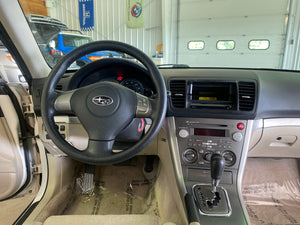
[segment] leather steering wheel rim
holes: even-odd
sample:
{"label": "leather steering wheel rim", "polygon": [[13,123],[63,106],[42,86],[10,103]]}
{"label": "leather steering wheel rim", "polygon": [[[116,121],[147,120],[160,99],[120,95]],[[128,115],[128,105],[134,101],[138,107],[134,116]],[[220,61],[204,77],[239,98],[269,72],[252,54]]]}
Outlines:
{"label": "leather steering wheel rim", "polygon": [[[112,164],[122,162],[134,156],[146,147],[155,137],[158,133],[162,125],[165,118],[167,105],[167,95],[164,80],[156,66],[148,56],[138,49],[127,44],[115,41],[96,41],[82,46],[75,49],[61,59],[55,66],[50,73],[47,80],[44,85],[41,100],[41,113],[44,125],[49,136],[59,149],[60,149],[72,158],[85,163],[98,165],[105,164]],[[71,104],[70,109],[77,108],[74,106],[81,104],[84,106],[90,104],[88,97],[84,98],[76,98],[84,101],[77,103],[73,99],[80,94],[65,92],[63,96],[55,90],[59,80],[64,74],[69,66],[77,59],[91,52],[108,50],[120,52],[130,55],[138,60],[148,69],[150,76],[157,92],[155,99],[148,99],[145,97],[137,95],[136,104],[137,113],[139,108],[138,109],[139,98],[151,105],[151,114],[152,124],[149,130],[138,142],[128,149],[118,153],[111,154],[105,153],[101,153],[101,145],[105,149],[110,147],[109,138],[99,127],[99,135],[105,136],[105,140],[96,140],[97,144],[93,147],[95,141],[89,138],[89,147],[93,150],[89,151],[82,151],[69,144],[59,133],[54,122],[54,117],[60,110],[56,107],[57,99],[62,99],[72,95],[69,102]],[[94,89],[99,92],[103,89],[116,89],[114,91],[122,94],[115,94],[121,97],[116,102],[120,102],[113,108],[121,110],[124,105],[130,105],[130,114],[134,108],[132,103],[134,97],[133,93],[126,90],[122,86],[114,85],[109,82],[99,82],[99,83],[87,88]],[[91,124],[90,118],[83,118],[87,114],[83,114],[82,120],[89,121],[85,124]],[[123,95],[130,97],[130,101],[121,98]],[[91,95],[86,87],[85,91],[87,96]],[[94,117],[101,119],[100,113]],[[88,134],[94,134],[95,129]],[[67,101],[62,105],[66,106]],[[115,114],[112,110],[111,114]],[[130,119],[132,115],[127,117]],[[106,121],[102,119],[98,121]],[[107,142],[109,146],[107,147]]]}

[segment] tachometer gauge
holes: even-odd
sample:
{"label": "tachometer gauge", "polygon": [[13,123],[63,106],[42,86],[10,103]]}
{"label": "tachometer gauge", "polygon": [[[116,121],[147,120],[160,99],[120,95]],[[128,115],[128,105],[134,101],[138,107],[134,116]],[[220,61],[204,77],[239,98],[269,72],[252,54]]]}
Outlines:
{"label": "tachometer gauge", "polygon": [[144,94],[144,90],[143,86],[138,80],[134,79],[126,79],[122,81],[121,84],[122,85],[140,94]]}

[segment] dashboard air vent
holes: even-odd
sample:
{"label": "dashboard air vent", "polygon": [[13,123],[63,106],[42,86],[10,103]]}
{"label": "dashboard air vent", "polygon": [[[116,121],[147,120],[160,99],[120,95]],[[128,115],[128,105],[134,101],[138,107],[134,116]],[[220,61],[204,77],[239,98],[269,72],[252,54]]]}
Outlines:
{"label": "dashboard air vent", "polygon": [[170,85],[171,97],[172,103],[175,108],[185,108],[186,102],[186,81],[184,80],[172,80],[171,82],[170,80]]}
{"label": "dashboard air vent", "polygon": [[253,82],[239,82],[239,110],[242,111],[252,111],[254,107],[255,101],[255,83]]}

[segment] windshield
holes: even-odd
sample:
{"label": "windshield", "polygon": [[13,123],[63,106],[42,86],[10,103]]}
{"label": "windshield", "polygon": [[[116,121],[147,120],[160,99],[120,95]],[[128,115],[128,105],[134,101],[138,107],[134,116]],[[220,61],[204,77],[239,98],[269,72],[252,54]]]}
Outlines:
{"label": "windshield", "polygon": [[[299,43],[300,37],[293,35],[297,26],[293,13],[292,0],[262,0],[242,1],[238,0],[224,1],[217,0],[209,1],[176,0],[172,1],[154,0],[127,0],[121,1],[117,0],[103,1],[90,0],[84,1],[73,0],[67,1],[57,0],[55,4],[46,4],[41,7],[40,13],[36,11],[30,11],[30,2],[20,1],[34,35],[49,65],[53,66],[57,60],[53,60],[53,57],[63,56],[69,52],[66,47],[75,48],[92,41],[101,40],[114,40],[127,43],[140,49],[153,59],[157,65],[166,64],[194,67],[260,68],[275,69],[300,69],[290,60],[297,52],[299,47],[293,43]],[[110,57],[126,57],[122,54],[112,52]],[[67,34],[62,34],[69,29],[81,35]],[[47,35],[43,26],[52,28],[46,28]],[[38,13],[39,20],[35,19]]]}

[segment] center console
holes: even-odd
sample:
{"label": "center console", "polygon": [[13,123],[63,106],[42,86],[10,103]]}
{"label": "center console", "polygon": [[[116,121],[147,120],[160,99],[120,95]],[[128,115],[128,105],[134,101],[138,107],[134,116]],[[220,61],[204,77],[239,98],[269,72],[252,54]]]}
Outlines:
{"label": "center console", "polygon": [[[172,153],[178,155],[173,157],[177,173],[177,178],[182,185],[181,188],[185,194],[191,195],[195,204],[195,211],[198,215],[201,224],[247,224],[247,214],[242,203],[240,189],[242,175],[246,160],[247,154],[247,147],[249,143],[252,121],[244,120],[189,118],[181,117],[169,117],[168,122],[170,134]],[[224,170],[220,178],[220,182],[215,193],[212,192],[211,161],[211,157],[215,154],[221,155],[225,163]]]}
{"label": "center console", "polygon": [[211,158],[213,154],[219,154],[224,158],[225,164],[225,170],[221,177],[221,184],[233,185],[233,176],[239,167],[241,154],[242,152],[247,121],[243,120],[222,120],[182,118],[175,118],[177,138],[179,149],[179,153],[181,157],[181,165],[184,179],[186,184],[191,184],[191,186],[186,189],[190,190],[196,201],[197,206],[201,215],[210,216],[222,216],[227,217],[232,214],[231,204],[226,189],[219,187],[217,192],[218,198],[212,200],[211,181]]}
{"label": "center console", "polygon": [[249,221],[246,210],[242,202],[241,191],[241,183],[251,135],[253,120],[256,114],[258,84],[255,76],[241,78],[232,74],[228,75],[226,79],[222,76],[207,75],[197,76],[192,69],[186,72],[191,76],[180,76],[177,71],[173,71],[168,80],[169,95],[168,116],[167,121],[170,146],[179,189],[186,202],[188,216],[193,218],[190,222],[199,222],[203,225],[208,224],[222,225],[227,224],[248,224]]}

